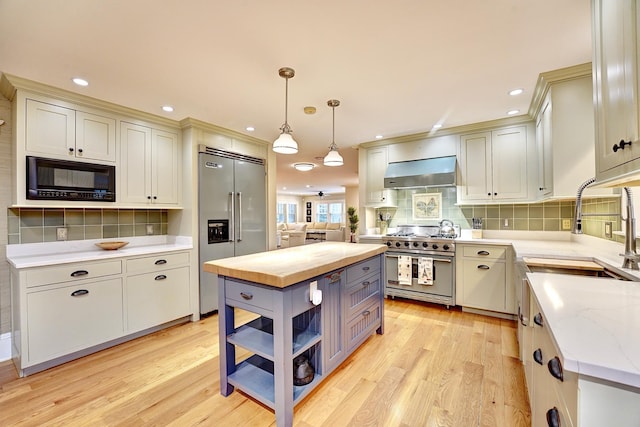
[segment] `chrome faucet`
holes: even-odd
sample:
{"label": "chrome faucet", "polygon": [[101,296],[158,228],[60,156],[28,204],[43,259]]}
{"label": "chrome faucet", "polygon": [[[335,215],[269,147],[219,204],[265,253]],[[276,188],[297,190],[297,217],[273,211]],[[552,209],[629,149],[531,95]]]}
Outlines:
{"label": "chrome faucet", "polygon": [[596,181],[595,178],[590,178],[580,185],[577,192],[575,207],[574,220],[572,231],[573,234],[583,234],[582,229],[582,194],[585,189]]}
{"label": "chrome faucet", "polygon": [[630,187],[624,187],[627,196],[626,217],[621,219],[625,221],[625,253],[620,255],[624,257],[622,268],[630,268],[634,270],[639,270],[639,265],[640,255],[637,254],[636,249],[636,229],[632,193]]}
{"label": "chrome faucet", "polygon": [[[625,253],[620,255],[624,257],[622,268],[629,268],[635,270],[639,270],[640,255],[636,252],[636,229],[632,193],[630,187],[624,187],[627,196],[626,219],[623,217],[620,218],[625,221]],[[582,194],[585,189],[596,181],[595,178],[591,178],[580,185],[577,193],[573,227],[572,234],[582,234]],[[595,213],[583,215],[596,216],[622,216],[617,213]]]}

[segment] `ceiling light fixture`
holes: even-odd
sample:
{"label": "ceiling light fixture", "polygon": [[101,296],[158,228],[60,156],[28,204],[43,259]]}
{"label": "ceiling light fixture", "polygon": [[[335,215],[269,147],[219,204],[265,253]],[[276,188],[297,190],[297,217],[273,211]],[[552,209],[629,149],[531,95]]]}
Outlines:
{"label": "ceiling light fixture", "polygon": [[335,107],[340,105],[340,100],[327,100],[327,105],[332,108],[332,142],[329,148],[329,152],[324,158],[324,166],[342,166],[344,163],[343,157],[339,154],[337,145],[335,143]]}
{"label": "ceiling light fixture", "polygon": [[174,110],[174,108],[172,106],[168,105],[164,105],[163,107],[162,105],[162,110],[166,112],[173,112]]}
{"label": "ceiling light fixture", "polygon": [[316,166],[312,163],[307,163],[304,162],[300,163],[294,163],[294,165],[293,165],[296,170],[304,172],[310,171]]}
{"label": "ceiling light fixture", "polygon": [[438,129],[442,127],[442,124],[434,124],[432,128],[433,129]]}
{"label": "ceiling light fixture", "polygon": [[298,145],[291,135],[291,130],[287,121],[288,105],[288,79],[293,78],[296,72],[291,68],[287,67],[279,68],[279,76],[285,79],[285,121],[281,128],[280,127],[281,133],[274,143],[272,148],[274,152],[284,154],[294,154],[298,152]]}
{"label": "ceiling light fixture", "polygon": [[385,136],[379,134],[374,137],[377,139],[381,139]]}
{"label": "ceiling light fixture", "polygon": [[87,80],[77,77],[76,78],[72,78],[73,83],[80,86],[88,86],[88,84],[89,84]]}
{"label": "ceiling light fixture", "polygon": [[255,128],[252,126],[248,126],[244,129],[247,129],[245,130],[251,132],[255,131]]}
{"label": "ceiling light fixture", "polygon": [[507,115],[514,115],[519,113],[520,111],[517,109],[513,109],[515,110],[511,110],[507,112]]}
{"label": "ceiling light fixture", "polygon": [[520,88],[516,88],[518,89],[514,89],[510,91],[509,90],[509,95],[514,96],[522,94],[524,91],[524,89]]}

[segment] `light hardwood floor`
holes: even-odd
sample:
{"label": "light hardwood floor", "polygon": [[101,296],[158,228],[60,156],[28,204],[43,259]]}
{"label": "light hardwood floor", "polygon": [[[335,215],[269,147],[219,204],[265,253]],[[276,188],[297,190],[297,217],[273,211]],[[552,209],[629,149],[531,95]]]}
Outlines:
{"label": "light hardwood floor", "polygon": [[[530,414],[523,369],[517,357],[516,323],[408,300],[385,300],[385,335],[374,335],[316,390],[295,408],[294,425],[302,427],[329,426],[506,426],[530,426]],[[225,399],[219,392],[217,315],[201,321],[171,328],[24,378],[18,378],[10,362],[0,363],[0,426],[20,425],[27,426],[148,426],[275,426],[275,417],[272,411],[236,391]]]}

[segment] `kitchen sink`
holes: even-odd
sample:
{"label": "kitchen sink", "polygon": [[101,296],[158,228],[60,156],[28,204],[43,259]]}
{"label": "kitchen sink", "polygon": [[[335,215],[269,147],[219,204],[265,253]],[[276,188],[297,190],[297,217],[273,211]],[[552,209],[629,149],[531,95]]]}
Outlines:
{"label": "kitchen sink", "polygon": [[622,271],[605,266],[596,261],[589,260],[569,259],[538,258],[524,257],[523,260],[529,272],[538,272],[584,276],[607,278],[612,278],[625,281],[638,281],[639,279]]}

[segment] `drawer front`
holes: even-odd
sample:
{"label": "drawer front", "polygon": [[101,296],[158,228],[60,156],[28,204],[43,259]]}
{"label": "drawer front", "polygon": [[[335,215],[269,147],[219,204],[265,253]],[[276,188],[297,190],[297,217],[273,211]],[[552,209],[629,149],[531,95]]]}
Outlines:
{"label": "drawer front", "polygon": [[463,248],[463,257],[474,257],[494,259],[505,259],[506,253],[506,248],[498,246],[472,246],[465,245]]}
{"label": "drawer front", "polygon": [[273,295],[278,293],[273,290],[241,282],[238,282],[231,279],[225,279],[225,289],[226,297],[231,306],[234,302],[238,302],[240,308],[244,305],[256,307],[269,311],[273,311]]}
{"label": "drawer front", "polygon": [[381,257],[378,256],[362,261],[347,268],[346,271],[347,286],[349,286],[351,283],[371,274],[376,273],[380,271],[380,258]]}
{"label": "drawer front", "polygon": [[375,302],[374,304],[361,311],[350,320],[347,325],[347,347],[349,352],[356,347],[374,331],[380,325],[382,312],[380,300]]}
{"label": "drawer front", "polygon": [[26,271],[26,288],[66,282],[97,278],[111,275],[122,274],[122,260],[110,260],[112,261],[92,262],[65,264],[52,267],[46,267],[30,269]]}
{"label": "drawer front", "polygon": [[127,273],[131,273],[151,271],[158,271],[179,266],[188,265],[189,263],[189,253],[185,252],[179,253],[166,253],[138,258],[128,259],[126,262]]}
{"label": "drawer front", "polygon": [[[314,307],[311,301],[310,285],[311,281],[306,281],[302,284],[294,287],[291,293],[292,315],[295,316]],[[317,289],[320,289],[319,283],[318,285]]]}
{"label": "drawer front", "polygon": [[28,292],[27,297],[28,348],[26,352],[29,364],[37,363],[89,347],[122,336],[123,332],[123,306],[122,302],[123,290],[121,277],[106,280],[69,286],[52,290]]}
{"label": "drawer front", "polygon": [[380,297],[380,277],[379,276],[372,276],[363,280],[357,281],[357,286],[351,286],[345,289],[345,301],[347,313],[347,321],[357,314],[365,307],[372,303],[373,300]]}
{"label": "drawer front", "polygon": [[134,332],[165,323],[190,314],[189,293],[189,267],[181,267],[162,271],[131,276],[127,277],[127,332]]}

